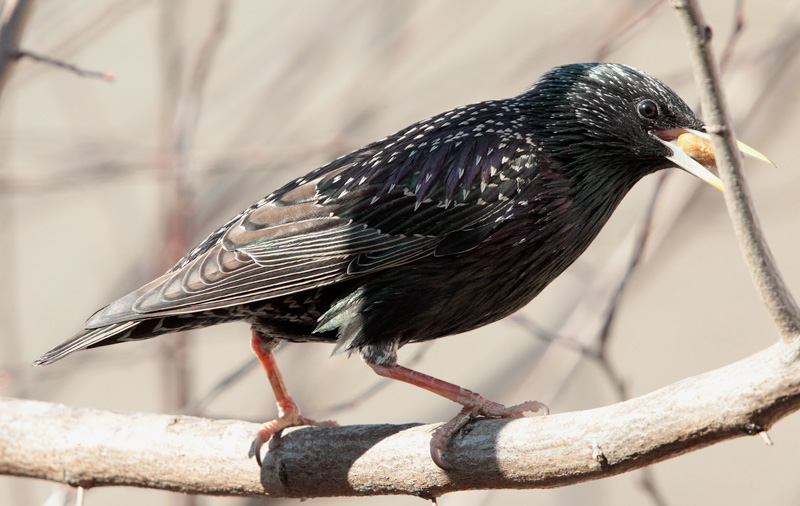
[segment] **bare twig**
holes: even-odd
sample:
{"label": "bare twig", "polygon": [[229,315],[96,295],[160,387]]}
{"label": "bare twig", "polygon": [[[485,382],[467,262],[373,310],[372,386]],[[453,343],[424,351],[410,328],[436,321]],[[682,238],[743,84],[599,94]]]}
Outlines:
{"label": "bare twig", "polygon": [[208,405],[215,399],[229,388],[247,375],[252,370],[256,368],[259,364],[257,358],[253,356],[225,376],[210,389],[207,394],[200,399],[192,403],[183,409],[183,412],[189,414],[198,414],[203,412]]}
{"label": "bare twig", "polygon": [[639,484],[643,490],[647,493],[653,503],[657,506],[666,506],[668,504],[661,491],[655,483],[655,479],[652,472],[652,468],[644,468],[639,478]]}
{"label": "bare twig", "polygon": [[733,50],[743,31],[745,22],[744,10],[744,0],[736,0],[734,16],[734,26],[721,54],[719,61],[721,70],[722,69],[726,68],[730,61],[733,55]]}
{"label": "bare twig", "polygon": [[732,219],[734,229],[752,276],[760,295],[777,326],[784,342],[796,343],[800,334],[800,309],[785,284],[774,261],[761,229],[748,186],[742,171],[742,163],[720,82],[719,73],[710,42],[711,30],[706,24],[695,0],[674,0],[673,4],[682,20],[689,42],[690,52],[696,79],[700,88],[703,113],[707,131],[710,135],[720,174],[725,190],[725,201]]}
{"label": "bare twig", "polygon": [[602,61],[607,57],[609,53],[635,36],[638,32],[646,27],[649,21],[653,20],[658,10],[665,2],[664,0],[654,0],[649,6],[637,16],[631,19],[609,39],[600,45],[593,58],[598,61]]}
{"label": "bare twig", "polygon": [[[387,378],[383,378],[375,380],[372,385],[348,399],[319,410],[313,412],[314,417],[319,418],[328,418],[338,413],[347,409],[351,409],[363,403],[369,399],[375,396],[391,384],[395,384],[396,382]],[[404,363],[408,367],[412,367],[420,361],[433,344],[433,340],[420,345],[417,349],[417,353]]]}
{"label": "bare twig", "polygon": [[[186,144],[181,142],[176,126],[179,121],[177,112],[181,97],[181,83],[184,70],[185,48],[180,37],[185,1],[161,2],[160,28],[161,62],[163,67],[162,92],[159,114],[159,142],[158,151],[155,158],[162,178],[161,214],[164,225],[163,234],[164,251],[156,268],[158,274],[172,265],[188,250],[189,219],[193,205],[185,154]],[[163,342],[161,347],[160,362],[163,384],[164,404],[167,411],[178,411],[189,404],[189,372],[186,345],[186,333],[178,333],[174,338]],[[183,125],[190,124],[184,121]]]}
{"label": "bare twig", "polygon": [[28,58],[38,62],[53,66],[58,68],[75,74],[81,77],[96,78],[111,82],[115,80],[115,75],[111,72],[96,71],[86,70],[76,65],[64,61],[25,50],[20,50],[9,54],[14,59]]}
{"label": "bare twig", "polygon": [[[163,170],[169,181],[166,193],[164,212],[167,224],[165,232],[166,256],[166,266],[173,265],[189,248],[194,228],[193,195],[191,180],[194,166],[192,155],[197,127],[201,113],[203,93],[215,54],[223,38],[228,20],[229,0],[220,0],[212,26],[193,64],[186,90],[181,93],[180,83],[175,81],[181,74],[176,69],[170,69],[167,75],[173,78],[165,80],[165,97],[162,130],[162,155],[165,159]],[[190,404],[188,351],[186,343],[186,333],[181,333],[165,345],[163,363],[166,381],[173,391],[172,409],[184,409]],[[176,61],[183,61],[180,42],[174,33],[184,20],[178,12],[185,4],[166,6],[163,19],[162,40],[169,56],[165,62],[168,66]]]}
{"label": "bare twig", "polygon": [[[4,265],[0,273],[0,346],[3,350],[3,356],[0,360],[0,384],[14,381],[17,375],[9,371],[21,358],[20,322],[14,308],[19,297],[19,283],[18,256],[13,253],[17,245],[18,235],[18,217],[13,199],[0,198],[0,241],[3,245],[3,250],[0,254],[0,264]],[[4,93],[10,78],[16,67],[16,60],[9,55],[18,50],[20,41],[33,8],[34,0],[18,0],[0,3],[0,97]],[[14,173],[8,163],[9,153],[8,140],[0,142],[0,195],[5,191],[3,181]],[[25,396],[29,394],[25,386],[17,383],[13,389],[16,395]]]}
{"label": "bare twig", "polygon": [[[72,57],[81,50],[98,41],[105,34],[117,28],[118,24],[128,19],[130,15],[137,10],[146,8],[147,3],[139,0],[111,0],[96,4],[95,9],[83,9],[81,16],[75,16],[69,25],[73,28],[69,30],[53,30],[51,36],[41,42],[43,47],[40,52],[47,54],[58,54],[62,57]],[[37,78],[47,69],[41,65],[27,67],[15,80],[14,88],[28,85]],[[68,26],[60,19],[58,25]],[[30,4],[34,0],[24,0]]]}
{"label": "bare twig", "polygon": [[17,59],[13,56],[19,51],[19,44],[25,27],[33,9],[34,0],[15,0],[4,2],[0,7],[0,42],[0,94],[4,89],[11,72],[11,68]]}
{"label": "bare twig", "polygon": [[612,296],[613,303],[607,310],[605,322],[600,330],[598,338],[598,352],[601,357],[605,357],[613,321],[619,307],[624,292],[637,267],[639,266],[644,254],[652,228],[654,215],[661,191],[668,176],[668,172],[663,172],[659,178],[649,202],[643,218],[638,228],[638,236],[635,241],[627,269],[622,276]]}
{"label": "bare twig", "polygon": [[102,411],[8,398],[0,401],[0,474],[35,477],[80,486],[129,485],[198,494],[288,497],[400,494],[434,497],[457,490],[504,488],[539,488],[563,486],[626,472],[728,439],[761,433],[785,415],[800,408],[800,369],[786,362],[782,344],[777,344],[735,364],[679,382],[645,396],[598,409],[531,418],[477,421],[448,446],[449,461],[458,463],[458,469],[446,472],[435,466],[429,456],[430,433],[436,425],[309,427],[288,430],[269,447],[261,473],[247,453],[258,425],[237,421]]}

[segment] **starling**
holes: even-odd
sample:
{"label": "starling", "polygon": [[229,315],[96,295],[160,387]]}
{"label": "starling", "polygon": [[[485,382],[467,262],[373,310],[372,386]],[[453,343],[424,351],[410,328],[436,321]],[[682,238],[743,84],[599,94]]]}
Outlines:
{"label": "starling", "polygon": [[[557,67],[544,74],[530,89],[515,97],[463,106],[415,124],[335,160],[281,187],[227,222],[160,277],[93,314],[79,333],[37,359],[36,365],[49,364],[75,351],[239,320],[251,323],[251,345],[267,374],[278,404],[279,418],[262,425],[255,442],[255,456],[260,465],[260,446],[285,427],[310,424],[325,425],[303,417],[285,386],[272,354],[280,341],[333,343],[333,352],[357,352],[377,374],[419,386],[463,405],[461,413],[433,434],[430,453],[437,464],[445,468],[441,453],[451,435],[472,416],[512,417],[547,408],[534,400],[506,408],[473,392],[396,364],[396,351],[402,345],[458,334],[500,320],[527,304],[585,251],[625,195],[639,179],[662,168],[679,167],[720,189],[720,180],[673,142],[684,133],[707,139],[703,123],[679,97],[659,80],[629,66],[606,63],[584,63]],[[762,155],[741,143],[741,152],[763,159]]]}

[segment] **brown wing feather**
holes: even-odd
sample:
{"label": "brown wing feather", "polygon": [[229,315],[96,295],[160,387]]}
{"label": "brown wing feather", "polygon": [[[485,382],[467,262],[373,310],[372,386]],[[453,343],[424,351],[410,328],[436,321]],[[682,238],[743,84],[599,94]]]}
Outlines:
{"label": "brown wing feather", "polygon": [[[87,323],[87,329],[132,320],[210,310],[271,298],[331,284],[352,277],[410,262],[430,254],[453,233],[460,234],[458,243],[437,251],[437,255],[456,254],[476,246],[513,213],[515,195],[538,173],[538,165],[530,156],[535,143],[530,137],[502,137],[502,120],[516,128],[524,123],[518,111],[505,108],[502,117],[490,112],[497,104],[489,102],[455,110],[415,125],[339,159],[292,182],[257,203],[216,231],[166,274],[96,313]],[[470,143],[461,143],[458,134],[465,125],[487,130]],[[418,140],[422,134],[430,137],[430,146],[423,146]]]}
{"label": "brown wing feather", "polygon": [[[380,253],[397,248],[397,252],[386,257],[386,264],[402,263],[404,257],[416,257],[433,252],[441,237],[410,237],[385,234],[349,219],[331,216],[331,211],[296,191],[274,202],[253,210],[232,224],[216,244],[181,266],[111,304],[94,315],[87,323],[87,329],[140,318],[180,314],[226,307],[284,295],[337,282],[344,278],[364,272],[348,273],[348,265],[361,254]],[[315,186],[312,182],[300,188],[306,192],[313,191]],[[380,262],[373,262],[370,270],[378,269]],[[300,202],[288,202],[288,196],[296,197]]]}

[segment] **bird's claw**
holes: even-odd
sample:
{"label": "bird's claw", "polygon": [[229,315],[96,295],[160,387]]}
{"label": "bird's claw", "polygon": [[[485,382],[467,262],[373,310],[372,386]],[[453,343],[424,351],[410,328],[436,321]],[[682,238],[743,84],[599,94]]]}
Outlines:
{"label": "bird's claw", "polygon": [[522,417],[525,412],[536,412],[543,411],[544,416],[549,414],[549,408],[544,404],[538,401],[530,400],[516,405],[506,406],[480,397],[475,403],[464,407],[472,409],[473,417],[504,418],[517,418]]}
{"label": "bird's claw", "polygon": [[538,401],[528,401],[512,406],[507,406],[487,400],[476,394],[475,401],[464,405],[459,414],[435,430],[431,437],[430,448],[431,458],[437,466],[446,471],[453,468],[442,458],[442,452],[453,435],[461,429],[472,419],[477,417],[498,418],[521,418],[525,412],[536,412],[543,411],[544,416],[549,414],[549,408],[544,404]]}
{"label": "bird's claw", "polygon": [[268,442],[273,435],[288,427],[301,426],[318,426],[322,427],[339,426],[336,421],[330,420],[319,422],[300,415],[299,412],[289,412],[276,419],[266,422],[262,425],[258,432],[254,442],[254,455],[258,465],[262,467],[261,449],[264,444]]}

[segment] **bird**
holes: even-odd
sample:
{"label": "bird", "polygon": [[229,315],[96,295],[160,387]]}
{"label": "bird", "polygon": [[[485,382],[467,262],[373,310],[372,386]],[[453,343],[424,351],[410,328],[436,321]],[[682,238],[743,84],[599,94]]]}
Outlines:
{"label": "bird", "polygon": [[[679,168],[722,190],[721,180],[674,141],[681,135],[708,142],[705,126],[688,105],[662,81],[630,66],[613,63],[577,63],[554,67],[518,96],[466,105],[419,122],[343,156],[284,185],[223,224],[161,276],[95,312],[76,335],[41,356],[34,365],[50,364],[76,351],[235,321],[250,323],[250,344],[266,373],[278,406],[278,417],[262,425],[254,439],[253,453],[260,466],[262,445],[288,426],[336,424],[332,421],[317,422],[302,415],[280,374],[273,352],[280,343],[333,343],[333,353],[357,353],[377,374],[426,389],[461,405],[461,411],[431,435],[430,456],[444,470],[451,466],[442,454],[453,434],[474,417],[517,417],[548,408],[537,400],[506,407],[459,386],[397,364],[397,351],[401,346],[458,334],[501,320],[528,304],[586,250],[628,191],[642,178],[661,169]],[[763,155],[740,142],[743,154],[769,161]]]}

